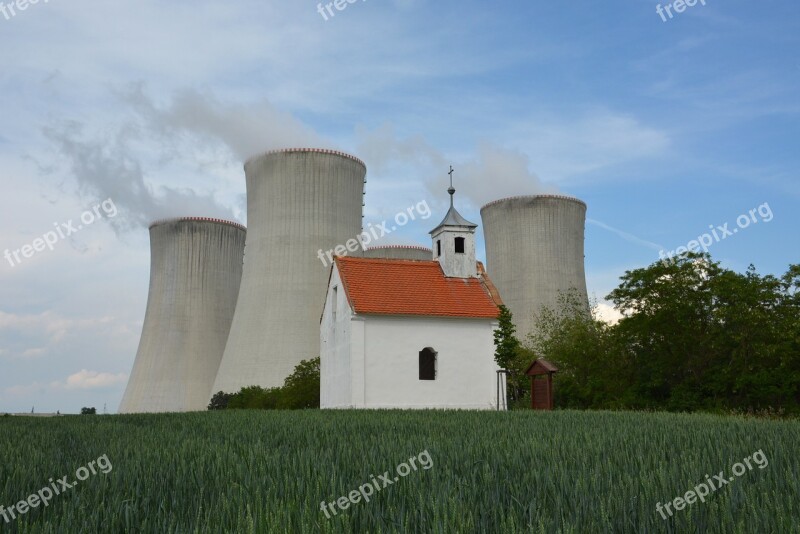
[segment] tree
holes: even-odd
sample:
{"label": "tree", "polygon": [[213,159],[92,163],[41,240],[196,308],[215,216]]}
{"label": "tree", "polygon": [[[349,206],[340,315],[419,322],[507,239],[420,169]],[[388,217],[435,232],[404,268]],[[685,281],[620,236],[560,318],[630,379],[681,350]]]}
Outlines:
{"label": "tree", "polygon": [[215,394],[209,406],[209,410],[216,409],[260,409],[264,410],[283,409],[303,409],[320,407],[320,357],[314,359],[301,361],[290,376],[286,378],[283,387],[275,387],[266,389],[259,386],[243,387],[238,393],[232,394],[221,392]]}
{"label": "tree", "polygon": [[712,340],[714,296],[712,292],[714,282],[723,270],[705,254],[690,253],[670,263],[657,262],[648,267],[626,272],[621,279],[621,285],[607,296],[624,315],[614,331],[624,348],[619,359],[615,362],[622,379],[629,384],[623,395],[623,404],[633,408],[665,408],[675,410],[693,410],[699,408],[702,398],[703,378],[708,370],[709,356],[714,350]]}
{"label": "tree", "polygon": [[500,313],[498,317],[498,327],[494,332],[495,360],[501,369],[509,369],[512,363],[516,358],[520,343],[515,336],[516,328],[513,322],[513,316],[510,310],[504,305],[499,306]]}
{"label": "tree", "polygon": [[208,406],[208,410],[223,410],[227,408],[230,398],[234,395],[220,391],[218,393],[214,394]]}
{"label": "tree", "polygon": [[793,264],[783,277],[760,276],[752,265],[742,274],[724,269],[707,254],[690,253],[671,264],[656,263],[646,268],[625,272],[621,285],[608,296],[625,315],[613,331],[621,349],[608,363],[618,369],[624,392],[620,398],[625,407],[654,408],[682,411],[702,409],[723,410],[766,410],[772,408],[800,411],[800,352],[798,348],[800,317],[797,295],[800,279],[800,268]]}
{"label": "tree", "polygon": [[498,317],[498,328],[494,331],[495,361],[500,368],[506,370],[507,398],[507,407],[512,408],[518,399],[524,396],[526,390],[524,373],[525,369],[520,369],[520,355],[521,345],[515,334],[517,329],[513,323],[513,313],[504,305],[499,306],[500,313]]}
{"label": "tree", "polygon": [[318,357],[311,360],[305,360],[296,366],[295,370],[290,376],[286,378],[278,402],[278,408],[283,409],[295,409],[320,408],[320,367],[321,359]]}
{"label": "tree", "polygon": [[96,415],[96,408],[94,407],[88,408],[90,407],[83,407],[81,410],[81,415]]}
{"label": "tree", "polygon": [[615,378],[608,364],[616,350],[610,326],[598,319],[596,306],[587,313],[587,304],[583,297],[574,290],[559,293],[557,306],[544,307],[535,315],[535,328],[525,341],[531,352],[554,363],[560,370],[554,377],[555,406],[567,408],[589,408],[606,407],[614,396]]}

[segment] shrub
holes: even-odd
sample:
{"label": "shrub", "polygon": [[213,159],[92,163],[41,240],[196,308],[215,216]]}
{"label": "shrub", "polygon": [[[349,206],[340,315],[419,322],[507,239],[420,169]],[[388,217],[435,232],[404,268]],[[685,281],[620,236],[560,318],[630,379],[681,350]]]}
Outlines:
{"label": "shrub", "polygon": [[230,400],[233,394],[226,393],[222,391],[218,391],[212,398],[208,406],[208,410],[223,410],[227,408]]}
{"label": "shrub", "polygon": [[284,386],[265,389],[259,386],[253,386],[243,387],[238,393],[230,394],[219,392],[213,396],[208,410],[227,409],[259,409],[263,410],[286,409],[299,409],[320,408],[320,357],[311,360],[305,360],[298,364],[293,373],[285,379]]}

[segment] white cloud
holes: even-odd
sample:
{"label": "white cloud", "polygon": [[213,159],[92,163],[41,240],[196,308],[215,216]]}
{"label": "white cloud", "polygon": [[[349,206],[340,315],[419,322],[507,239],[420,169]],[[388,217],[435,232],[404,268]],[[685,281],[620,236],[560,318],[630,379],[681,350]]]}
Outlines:
{"label": "white cloud", "polygon": [[605,302],[599,302],[595,308],[595,312],[598,319],[609,324],[616,324],[623,318],[623,314],[616,310],[613,305]]}
{"label": "white cloud", "polygon": [[24,358],[36,358],[42,356],[47,352],[47,348],[31,348],[26,350],[20,355]]}
{"label": "white cloud", "polygon": [[402,138],[397,135],[393,126],[387,123],[371,131],[361,127],[355,131],[359,140],[358,154],[366,161],[371,173],[381,174],[405,171],[410,172],[420,180],[434,197],[445,199],[449,181],[447,170],[451,163],[456,166],[454,184],[458,197],[469,200],[475,208],[496,199],[511,196],[558,192],[558,187],[545,183],[532,171],[528,156],[519,150],[508,149],[486,141],[479,142],[475,154],[462,161],[454,161],[420,135]]}
{"label": "white cloud", "polygon": [[[72,334],[76,334],[83,331],[95,332],[100,329],[110,332],[123,333],[127,327],[108,317],[75,319],[64,317],[51,311],[43,312],[39,314],[16,314],[0,311],[0,332],[3,336],[7,347],[0,351],[0,356],[12,357],[32,360],[46,356],[65,341]],[[46,344],[42,345],[43,340]]]}
{"label": "white cloud", "polygon": [[549,112],[535,112],[522,118],[509,128],[510,136],[505,137],[530,157],[534,169],[544,178],[560,183],[588,173],[629,162],[664,155],[672,144],[671,138],[667,132],[646,124],[633,115],[604,109],[586,111],[577,116],[555,115]]}
{"label": "white cloud", "polygon": [[159,135],[159,142],[173,143],[184,136],[189,136],[193,145],[210,141],[224,144],[240,163],[265,150],[308,146],[324,148],[335,148],[334,144],[326,140],[290,113],[279,109],[266,100],[247,103],[221,102],[212,92],[200,93],[194,90],[186,89],[175,93],[168,105],[159,107],[151,96],[145,93],[139,84],[127,88],[122,95],[123,101],[143,119],[150,132]]}
{"label": "white cloud", "polygon": [[39,314],[17,314],[7,313],[0,310],[0,330],[34,332],[47,337],[51,343],[60,341],[71,331],[82,329],[93,329],[108,325],[114,320],[109,317],[86,319],[74,319],[63,317],[51,311],[43,312]]}
{"label": "white cloud", "polygon": [[122,373],[114,374],[83,369],[73,374],[60,381],[53,381],[48,384],[37,382],[26,385],[16,385],[6,388],[5,394],[16,397],[28,397],[45,394],[51,394],[60,391],[93,390],[111,389],[126,384],[129,375]]}
{"label": "white cloud", "polygon": [[[459,175],[456,190],[462,192],[475,203],[476,208],[494,200],[507,197],[522,195],[559,193],[559,189],[554,185],[543,182],[531,169],[530,157],[523,152],[504,148],[488,142],[480,142],[475,158],[465,163]],[[443,185],[447,181],[443,178],[436,185]]]}
{"label": "white cloud", "polygon": [[47,386],[36,381],[35,383],[27,385],[17,385],[6,388],[5,393],[12,397],[28,397],[33,395],[40,394],[46,390]]}
{"label": "white cloud", "polygon": [[64,389],[71,390],[79,389],[83,390],[88,389],[100,389],[113,387],[127,382],[128,375],[124,373],[116,374],[92,371],[84,369],[67,377],[66,381],[62,383],[53,383],[52,387],[59,388],[63,387]]}

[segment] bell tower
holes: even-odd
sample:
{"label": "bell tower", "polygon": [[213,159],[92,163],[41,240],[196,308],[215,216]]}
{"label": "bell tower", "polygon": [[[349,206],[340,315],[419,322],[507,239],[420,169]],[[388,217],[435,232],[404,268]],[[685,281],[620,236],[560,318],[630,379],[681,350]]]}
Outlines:
{"label": "bell tower", "polygon": [[454,207],[453,169],[451,165],[449,173],[450,177],[450,186],[448,190],[450,197],[450,208],[441,223],[430,232],[432,239],[433,259],[439,262],[446,277],[465,278],[477,277],[475,242],[475,230],[478,225],[464,219]]}

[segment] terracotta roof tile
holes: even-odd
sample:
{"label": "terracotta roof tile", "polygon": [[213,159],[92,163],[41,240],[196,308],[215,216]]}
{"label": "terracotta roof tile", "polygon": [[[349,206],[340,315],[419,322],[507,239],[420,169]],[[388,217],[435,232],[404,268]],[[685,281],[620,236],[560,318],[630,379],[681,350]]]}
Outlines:
{"label": "terracotta roof tile", "polygon": [[345,292],[356,313],[361,314],[404,315],[483,318],[496,318],[500,311],[482,277],[465,279],[445,277],[438,262],[432,261],[355,258],[338,255],[335,260],[341,276]]}

